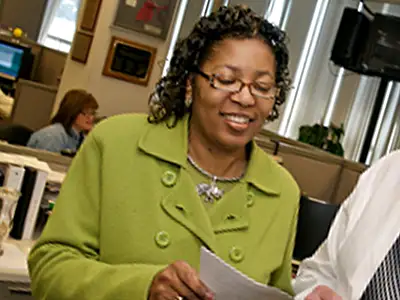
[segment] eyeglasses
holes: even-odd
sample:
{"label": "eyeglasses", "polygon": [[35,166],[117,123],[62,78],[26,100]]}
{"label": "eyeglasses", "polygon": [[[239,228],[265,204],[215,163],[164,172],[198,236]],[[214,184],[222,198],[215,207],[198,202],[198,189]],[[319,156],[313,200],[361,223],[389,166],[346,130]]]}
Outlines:
{"label": "eyeglasses", "polygon": [[280,90],[275,84],[269,84],[255,81],[248,83],[243,82],[240,78],[224,78],[224,75],[214,74],[209,75],[198,69],[193,71],[206,79],[207,79],[211,87],[215,89],[232,93],[240,93],[246,85],[249,89],[250,93],[253,97],[260,98],[268,100],[273,100],[278,94]]}
{"label": "eyeglasses", "polygon": [[88,116],[92,117],[96,117],[97,115],[97,111],[91,110],[86,110],[88,111],[84,111],[80,112],[86,117],[90,117]]}

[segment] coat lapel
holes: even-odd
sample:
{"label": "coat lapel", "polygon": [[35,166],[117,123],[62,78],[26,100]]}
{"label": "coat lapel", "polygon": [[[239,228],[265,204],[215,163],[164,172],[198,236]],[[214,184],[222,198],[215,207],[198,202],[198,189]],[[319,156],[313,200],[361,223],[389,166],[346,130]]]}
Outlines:
{"label": "coat lapel", "polygon": [[162,199],[161,205],[165,212],[176,221],[185,227],[200,239],[210,249],[215,252],[216,250],[216,242],[211,223],[204,206],[197,194],[196,189],[190,176],[187,172],[181,171],[177,184],[172,188],[172,192]]}
{"label": "coat lapel", "polygon": [[139,139],[139,149],[152,156],[160,160],[177,165],[179,174],[176,185],[171,188],[171,192],[164,197],[161,201],[161,205],[164,211],[172,218],[190,231],[200,239],[212,251],[216,251],[215,238],[210,221],[204,206],[196,193],[196,189],[190,176],[185,170],[186,164],[188,144],[188,129],[189,115],[187,115],[180,121],[178,121],[175,127],[171,127],[171,121],[154,125],[150,125],[148,131]]}
{"label": "coat lapel", "polygon": [[249,219],[248,208],[246,208],[246,190],[247,192],[246,184],[240,183],[230,191],[217,203],[210,209],[210,216],[211,222],[213,229],[216,234],[231,231],[246,230],[249,226]]}

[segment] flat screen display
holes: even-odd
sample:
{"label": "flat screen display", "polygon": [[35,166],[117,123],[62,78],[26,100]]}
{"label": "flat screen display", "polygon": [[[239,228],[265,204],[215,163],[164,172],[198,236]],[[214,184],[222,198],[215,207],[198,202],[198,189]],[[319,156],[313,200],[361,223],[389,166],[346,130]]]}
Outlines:
{"label": "flat screen display", "polygon": [[0,43],[0,76],[4,77],[8,79],[14,80],[18,77],[20,70],[24,53],[23,49]]}

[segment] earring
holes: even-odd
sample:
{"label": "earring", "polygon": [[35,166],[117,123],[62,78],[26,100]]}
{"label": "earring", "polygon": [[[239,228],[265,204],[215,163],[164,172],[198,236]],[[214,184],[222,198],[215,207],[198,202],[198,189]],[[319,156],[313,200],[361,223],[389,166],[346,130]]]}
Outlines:
{"label": "earring", "polygon": [[271,120],[275,115],[273,111],[271,111],[267,117],[266,120],[268,122],[272,121]]}
{"label": "earring", "polygon": [[192,103],[192,98],[191,97],[187,97],[185,100],[185,105],[188,109],[191,105]]}

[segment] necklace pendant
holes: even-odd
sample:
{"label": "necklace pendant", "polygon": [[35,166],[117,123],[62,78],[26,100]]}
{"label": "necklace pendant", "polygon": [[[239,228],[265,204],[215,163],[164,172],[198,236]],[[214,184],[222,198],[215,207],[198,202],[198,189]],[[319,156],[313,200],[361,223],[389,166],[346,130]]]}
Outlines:
{"label": "necklace pendant", "polygon": [[223,196],[224,192],[223,190],[218,188],[215,184],[216,183],[209,184],[205,183],[201,183],[196,186],[197,192],[199,196],[204,196],[204,201],[209,203],[213,203],[216,200],[218,200]]}

